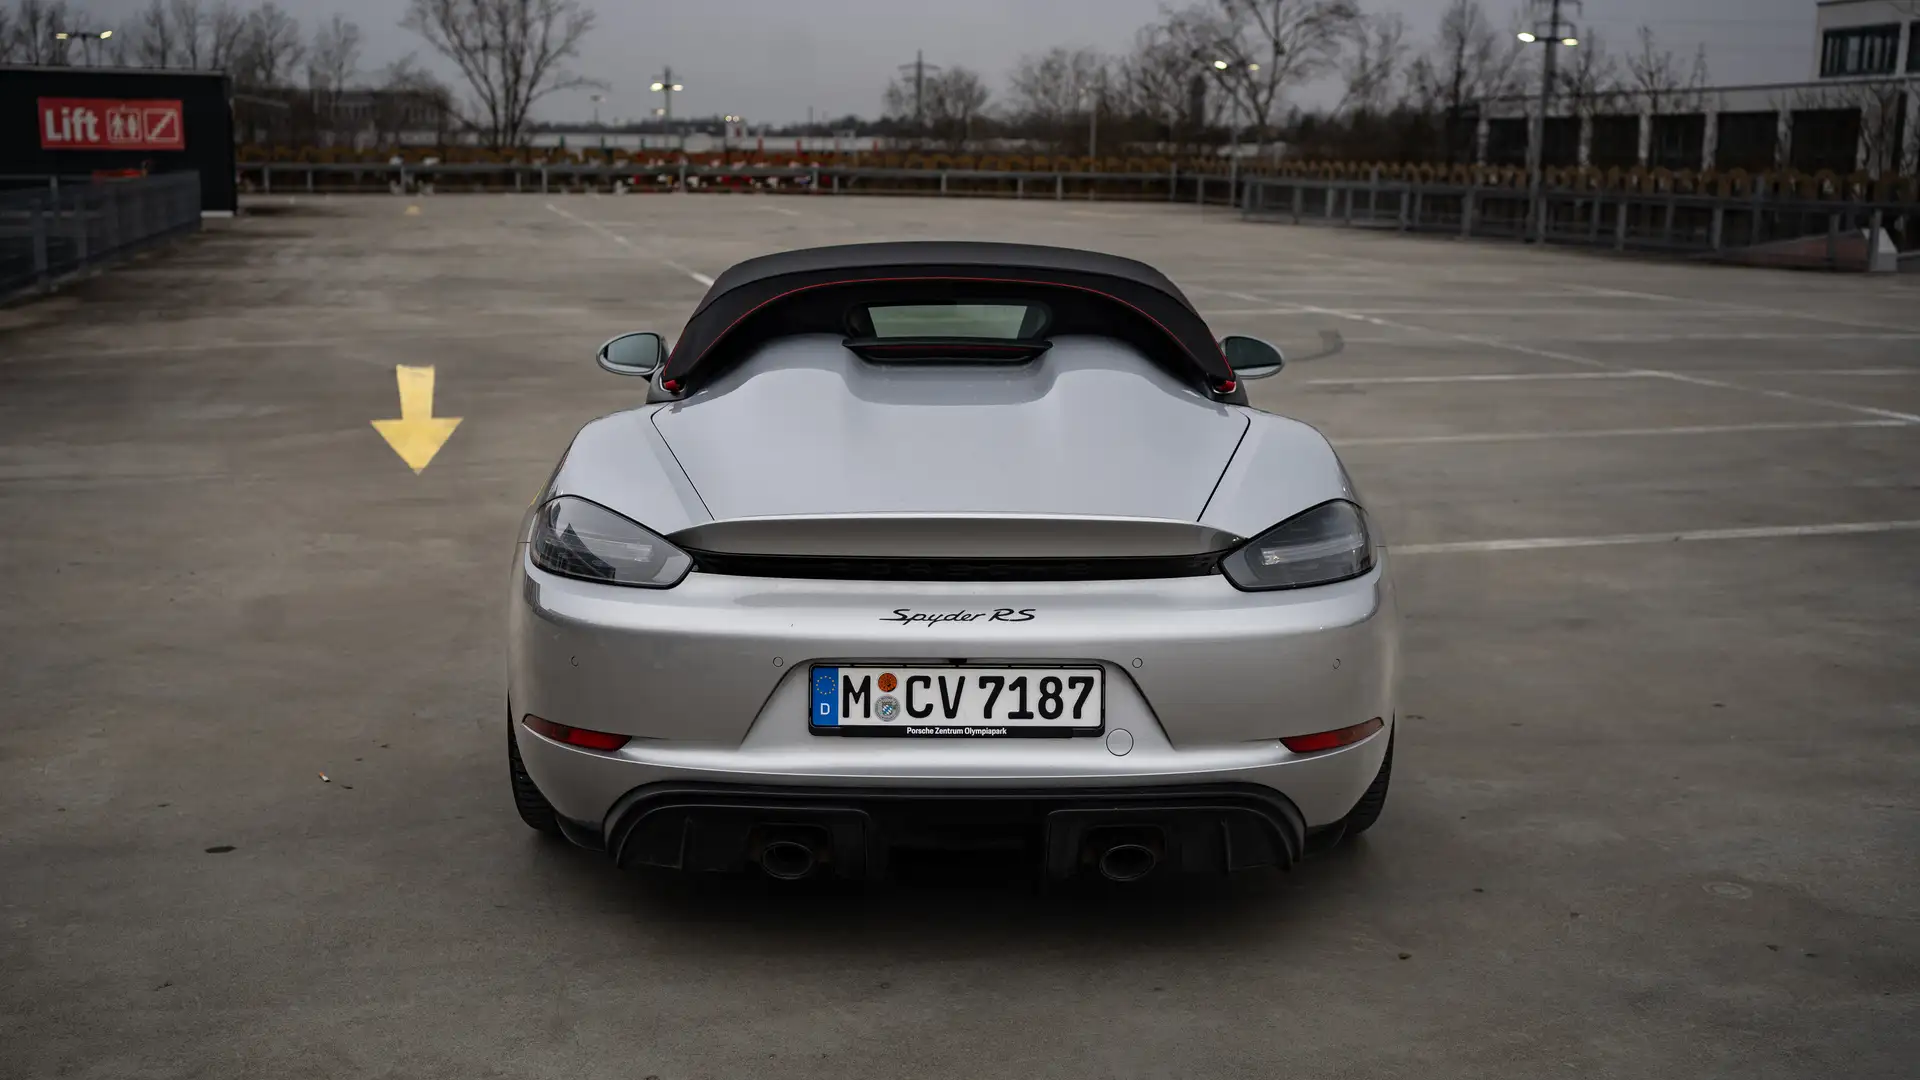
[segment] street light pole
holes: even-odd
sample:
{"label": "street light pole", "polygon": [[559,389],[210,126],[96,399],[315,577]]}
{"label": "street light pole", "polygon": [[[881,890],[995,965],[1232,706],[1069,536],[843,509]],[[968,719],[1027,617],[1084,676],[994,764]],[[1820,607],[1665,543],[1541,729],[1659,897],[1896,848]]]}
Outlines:
{"label": "street light pole", "polygon": [[1097,159],[1097,132],[1098,110],[1100,102],[1099,89],[1096,87],[1082,89],[1081,98],[1087,103],[1089,110],[1089,159]]}
{"label": "street light pole", "polygon": [[[1517,36],[1522,43],[1542,45],[1545,49],[1537,114],[1532,125],[1528,155],[1529,185],[1529,206],[1534,242],[1544,245],[1547,237],[1548,216],[1544,189],[1545,137],[1557,69],[1558,48],[1578,46],[1578,38],[1573,35],[1573,27],[1562,19],[1563,0],[1551,0],[1550,15],[1551,22],[1544,33],[1521,31]],[[1563,23],[1567,32],[1562,34]]]}
{"label": "street light pole", "polygon": [[[1229,120],[1230,143],[1229,180],[1229,202],[1231,206],[1239,206],[1238,185],[1238,131],[1241,107],[1240,95],[1231,94],[1232,109]],[[1259,71],[1259,64],[1251,62],[1236,64],[1216,58],[1210,66],[1223,80],[1228,72],[1235,71],[1251,74]]]}
{"label": "street light pole", "polygon": [[94,66],[94,56],[92,51],[93,41],[104,41],[112,38],[114,32],[110,29],[102,31],[56,31],[54,35],[55,39],[61,41],[77,40],[82,43],[83,53],[87,66]]}
{"label": "street light pole", "polygon": [[[673,134],[671,109],[672,95],[684,89],[683,85],[674,81],[670,66],[666,66],[657,80],[651,83],[649,89],[663,94],[663,106],[658,112],[663,118],[670,134]],[[682,136],[676,140],[682,152],[684,152],[684,137]]]}

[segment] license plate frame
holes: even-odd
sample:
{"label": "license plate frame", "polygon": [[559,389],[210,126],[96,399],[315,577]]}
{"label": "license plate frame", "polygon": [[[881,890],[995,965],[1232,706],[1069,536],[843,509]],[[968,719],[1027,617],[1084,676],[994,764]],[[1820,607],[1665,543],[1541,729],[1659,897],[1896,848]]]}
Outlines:
{"label": "license plate frame", "polygon": [[[809,668],[808,729],[812,735],[828,737],[887,737],[921,739],[1076,738],[1105,735],[1106,671],[1100,663],[962,664],[922,663],[890,665],[868,663],[814,664]],[[1029,712],[1031,717],[991,718],[968,709],[964,717],[958,712],[989,690],[976,680],[982,676],[1004,678],[992,702],[996,709],[1018,703],[1009,713]],[[1051,719],[1043,715],[1041,681],[1051,676],[1062,681],[1060,716]],[[909,679],[932,677],[919,693],[932,695],[927,717],[911,716]],[[1077,687],[1069,680],[1085,676],[1093,678],[1086,697],[1074,709]],[[863,697],[863,716],[848,722],[842,706]],[[896,719],[878,716],[884,696],[895,699]],[[863,677],[866,687],[863,695],[842,681],[849,677]],[[1026,678],[1026,700],[1015,698],[1015,680]],[[954,718],[946,717],[946,690],[953,689]],[[896,686],[887,692],[879,689],[884,675],[893,675]],[[954,683],[939,681],[940,676],[960,676]],[[832,690],[828,691],[822,677],[830,678]],[[1075,711],[1081,712],[1078,724],[1071,720]]]}

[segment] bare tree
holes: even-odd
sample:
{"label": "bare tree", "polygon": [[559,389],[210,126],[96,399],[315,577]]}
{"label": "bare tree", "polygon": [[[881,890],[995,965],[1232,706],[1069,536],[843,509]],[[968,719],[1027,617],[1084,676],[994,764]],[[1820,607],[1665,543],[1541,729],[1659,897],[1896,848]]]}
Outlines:
{"label": "bare tree", "polygon": [[423,122],[432,126],[439,142],[445,141],[452,116],[450,91],[435,77],[416,62],[411,53],[387,66],[377,78],[372,121],[375,139],[384,144],[396,143],[402,131],[421,126]]}
{"label": "bare tree", "polygon": [[201,0],[166,0],[166,17],[170,25],[174,51],[183,66],[192,69],[200,68],[207,51],[204,44],[207,27],[207,18]]}
{"label": "bare tree", "polygon": [[1187,10],[1186,31],[1199,58],[1215,64],[1216,78],[1252,126],[1256,146],[1263,142],[1273,125],[1284,92],[1334,68],[1361,15],[1356,0],[1207,0]]}
{"label": "bare tree", "polygon": [[162,68],[173,67],[176,57],[176,39],[173,20],[163,0],[150,0],[149,6],[139,13],[136,23],[137,42],[134,54],[142,66]]}
{"label": "bare tree", "polygon": [[0,7],[0,63],[15,62],[21,47],[18,37],[19,28],[17,18],[11,8]]}
{"label": "bare tree", "polygon": [[63,0],[20,0],[16,21],[14,40],[17,44],[15,54],[21,62],[29,65],[62,66],[72,63],[72,39],[56,39],[55,34],[70,27],[85,16],[69,8]]}
{"label": "bare tree", "polygon": [[1576,115],[1592,112],[1603,102],[1618,97],[1623,89],[1618,59],[1610,52],[1598,32],[1588,32],[1580,37],[1578,47],[1573,50],[1571,58],[1562,60],[1558,73],[1556,91],[1571,106]]}
{"label": "bare tree", "polygon": [[218,0],[205,15],[205,41],[204,64],[207,69],[233,71],[241,62],[240,55],[249,31],[249,18],[227,0]]}
{"label": "bare tree", "polygon": [[1671,51],[1660,47],[1652,28],[1642,25],[1638,31],[1638,49],[1626,58],[1626,67],[1631,88],[1645,100],[1651,112],[1657,114],[1669,111],[1686,111],[1699,108],[1703,90],[1709,80],[1704,44],[1697,50],[1690,65],[1682,61]]}
{"label": "bare tree", "polygon": [[516,145],[525,130],[532,105],[552,92],[603,84],[565,71],[563,62],[578,57],[580,43],[594,25],[595,15],[578,0],[410,0],[401,25],[421,35],[430,45],[458,67],[477,100],[473,122],[489,147]]}
{"label": "bare tree", "polygon": [[263,89],[279,89],[290,85],[306,51],[299,23],[290,13],[270,1],[244,15],[244,27],[238,37],[231,64],[236,84]]}
{"label": "bare tree", "polygon": [[1352,29],[1352,48],[1340,65],[1345,89],[1336,112],[1355,111],[1373,113],[1383,112],[1395,98],[1406,73],[1406,59],[1409,49],[1405,39],[1405,20],[1398,12],[1382,15],[1366,16],[1357,21]]}
{"label": "bare tree", "polygon": [[1410,90],[1427,109],[1443,113],[1445,129],[1445,160],[1450,164],[1461,156],[1472,156],[1461,144],[1468,141],[1469,126],[1487,101],[1519,93],[1523,82],[1522,45],[1513,35],[1499,33],[1488,18],[1479,0],[1451,0],[1441,19],[1436,40],[1427,54],[1415,60],[1409,71]]}
{"label": "bare tree", "polygon": [[1164,125],[1166,141],[1179,145],[1183,134],[1191,136],[1208,124],[1203,82],[1197,99],[1194,93],[1195,80],[1203,78],[1200,60],[1190,45],[1190,34],[1172,21],[1183,17],[1177,14],[1168,21],[1144,26],[1136,33],[1133,51],[1118,63],[1115,74],[1115,108],[1142,119],[1155,126]]}
{"label": "bare tree", "polygon": [[357,74],[363,39],[362,33],[357,24],[336,13],[316,30],[308,56],[307,71],[309,88],[336,93],[344,90]]}
{"label": "bare tree", "polygon": [[357,124],[348,124],[342,110],[342,96],[357,75],[363,34],[357,24],[336,13],[316,30],[307,59],[306,71],[310,105],[317,130],[338,137],[350,133]]}
{"label": "bare tree", "polygon": [[[990,94],[978,73],[956,65],[926,77],[923,81],[918,110],[923,124],[922,132],[952,149],[959,149],[970,139],[974,122],[985,115]],[[911,121],[916,113],[916,90],[908,78],[901,76],[892,81],[885,94],[886,115],[896,119]]]}
{"label": "bare tree", "polygon": [[1010,80],[1011,108],[1016,118],[1034,134],[1045,139],[1057,149],[1078,145],[1076,140],[1081,118],[1097,105],[1101,93],[1115,81],[1109,75],[1110,59],[1092,49],[1055,47],[1044,53],[1024,55],[1016,64]]}

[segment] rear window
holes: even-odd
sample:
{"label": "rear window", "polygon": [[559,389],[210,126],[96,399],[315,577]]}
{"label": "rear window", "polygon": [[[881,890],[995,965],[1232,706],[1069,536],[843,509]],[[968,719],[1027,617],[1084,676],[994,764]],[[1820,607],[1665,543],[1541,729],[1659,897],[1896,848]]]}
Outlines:
{"label": "rear window", "polygon": [[858,336],[877,338],[965,338],[1014,341],[1035,339],[1043,332],[1048,321],[1048,310],[1042,305],[1024,302],[989,303],[883,304],[867,305],[852,312],[853,329]]}

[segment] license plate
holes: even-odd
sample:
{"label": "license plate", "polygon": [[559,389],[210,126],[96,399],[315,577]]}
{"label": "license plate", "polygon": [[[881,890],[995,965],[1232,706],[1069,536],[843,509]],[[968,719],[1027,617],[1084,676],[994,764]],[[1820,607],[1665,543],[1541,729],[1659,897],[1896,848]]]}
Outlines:
{"label": "license plate", "polygon": [[1104,671],[1098,666],[1029,666],[1007,667],[963,666],[902,667],[813,666],[809,727],[818,735],[986,738],[1011,737],[1066,737],[1101,733],[1104,727]]}

